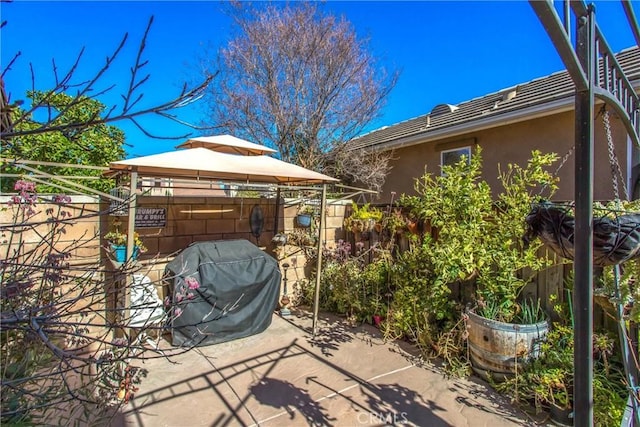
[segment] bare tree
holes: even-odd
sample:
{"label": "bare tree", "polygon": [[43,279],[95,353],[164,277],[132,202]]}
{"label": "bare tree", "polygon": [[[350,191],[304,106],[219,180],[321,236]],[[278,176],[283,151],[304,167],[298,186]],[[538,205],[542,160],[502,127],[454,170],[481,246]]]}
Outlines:
{"label": "bare tree", "polygon": [[[161,334],[164,326],[182,313],[183,306],[197,301],[197,283],[190,283],[189,292],[159,304],[132,297],[141,292],[140,284],[130,280],[140,269],[130,262],[111,268],[104,267],[99,255],[102,238],[97,231],[88,231],[77,239],[64,239],[70,228],[109,213],[82,207],[76,210],[66,194],[40,199],[33,182],[18,180],[15,187],[16,192],[0,210],[0,337],[1,423],[31,425],[59,423],[85,425],[108,424],[116,409],[131,399],[146,371],[141,368],[141,360],[156,357],[168,357],[189,348],[162,348],[147,343],[146,337]],[[5,90],[3,79],[20,57],[19,52],[0,74],[0,139],[2,149],[19,146],[25,136],[42,135],[45,141],[48,134],[61,132],[72,137],[93,126],[124,120],[132,121],[147,135],[157,137],[136,121],[139,117],[152,114],[179,121],[174,114],[175,109],[198,100],[213,77],[209,76],[193,88],[184,87],[177,96],[157,105],[140,107],[144,85],[150,76],[144,72],[144,50],[152,19],[139,45],[136,61],[131,67],[131,77],[120,106],[113,106],[104,114],[95,113],[76,121],[60,120],[70,108],[84,105],[113,89],[113,85],[103,83],[105,74],[114,65],[128,38],[124,36],[117,48],[90,79],[77,81],[76,71],[82,59],[82,50],[70,69],[62,75],[53,61],[55,85],[25,107],[11,100],[10,90]],[[71,97],[66,108],[48,109],[51,100],[61,93]],[[50,112],[42,122],[29,121],[35,111]],[[135,303],[128,306],[123,296],[128,294]],[[14,161],[2,159],[2,170]],[[32,67],[32,85],[35,92],[35,72]],[[71,139],[78,144],[87,144],[81,138]],[[156,313],[152,322],[144,317]],[[235,307],[222,307],[222,313]]]}
{"label": "bare tree", "polygon": [[[108,213],[83,206],[74,205],[67,195],[44,200],[39,197],[32,182],[18,181],[16,185],[17,194],[11,197],[4,210],[0,224],[0,330],[1,380],[2,392],[0,403],[2,424],[46,425],[108,425],[118,409],[132,398],[147,371],[142,366],[143,359],[166,358],[190,350],[190,347],[168,347],[159,342],[164,328],[181,315],[188,305],[202,301],[196,277],[189,277],[190,285],[176,284],[174,298],[168,297],[162,302],[155,294],[155,284],[135,280],[144,271],[130,259],[121,265],[109,269],[99,256],[82,256],[77,254],[95,252],[101,240],[99,233],[86,230],[79,238],[71,240],[64,237],[73,228]],[[205,320],[192,326],[207,331],[212,323],[238,307],[234,304],[220,308]],[[171,281],[193,267],[185,265],[185,270],[167,278]],[[126,294],[131,295],[128,306]]]}
{"label": "bare tree", "polygon": [[[121,121],[130,121],[147,136],[155,138],[184,139],[190,134],[170,136],[153,134],[138,121],[141,116],[156,115],[187,125],[193,126],[180,120],[175,114],[175,110],[200,99],[207,87],[214,78],[214,74],[207,74],[200,83],[191,88],[185,84],[178,95],[159,104],[147,107],[140,107],[140,102],[144,96],[142,90],[150,75],[144,71],[148,62],[143,55],[153,20],[151,16],[139,46],[135,62],[130,68],[130,79],[125,92],[120,95],[123,102],[119,105],[112,105],[105,114],[97,110],[94,115],[82,120],[60,123],[59,119],[65,115],[69,110],[88,103],[93,99],[98,99],[114,89],[115,85],[101,86],[107,71],[113,68],[128,40],[128,34],[124,35],[117,47],[105,60],[104,64],[89,79],[77,81],[76,71],[83,58],[84,47],[80,51],[71,67],[65,72],[60,71],[54,59],[52,63],[52,71],[55,81],[54,87],[44,91],[44,95],[25,108],[19,109],[21,101],[11,103],[11,97],[4,85],[4,77],[11,69],[22,53],[18,52],[2,71],[0,78],[1,98],[1,115],[0,138],[3,147],[13,144],[13,138],[56,131],[71,135],[80,133],[85,129],[96,125]],[[19,124],[29,121],[34,112],[44,110],[47,118],[37,126],[32,126],[28,129],[20,128]],[[66,108],[58,109],[49,108],[55,96],[62,93],[71,96],[72,100],[66,103]],[[34,67],[30,65],[32,93],[37,91]]]}
{"label": "bare tree", "polygon": [[321,13],[315,3],[305,2],[281,7],[269,4],[257,10],[242,3],[235,4],[231,12],[240,33],[227,44],[216,60],[203,59],[204,70],[220,69],[220,77],[207,90],[210,121],[231,133],[273,146],[278,149],[283,160],[322,172],[334,174],[349,181],[369,183],[370,168],[386,171],[388,156],[377,156],[376,162],[357,162],[358,169],[352,169],[352,162],[341,160],[354,154],[345,149],[346,142],[362,132],[363,128],[377,116],[397,79],[397,73],[387,73],[367,50],[367,40],[358,38],[350,23],[345,19]]}

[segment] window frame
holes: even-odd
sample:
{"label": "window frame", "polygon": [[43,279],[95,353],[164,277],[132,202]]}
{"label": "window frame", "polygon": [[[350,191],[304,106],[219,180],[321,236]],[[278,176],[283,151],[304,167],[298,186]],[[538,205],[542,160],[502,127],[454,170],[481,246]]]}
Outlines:
{"label": "window frame", "polygon": [[[472,146],[463,146],[454,148],[440,151],[440,162],[441,174],[443,174],[442,169],[444,165],[444,156],[448,153],[465,150],[468,152],[462,154],[458,158],[455,163],[457,163],[462,156],[466,154],[467,160],[467,164],[470,164],[470,161],[472,153]],[[452,165],[454,163],[448,163],[448,165]]]}

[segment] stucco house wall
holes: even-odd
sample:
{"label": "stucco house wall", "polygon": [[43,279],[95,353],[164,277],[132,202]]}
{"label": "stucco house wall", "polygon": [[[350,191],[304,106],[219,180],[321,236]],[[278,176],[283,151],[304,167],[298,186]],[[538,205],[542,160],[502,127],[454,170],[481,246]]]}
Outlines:
{"label": "stucco house wall", "polygon": [[[569,156],[556,175],[560,178],[559,189],[554,198],[556,200],[574,200],[574,168],[575,156],[570,151],[574,146],[574,111],[567,111],[561,113],[520,122],[413,145],[396,149],[391,164],[392,168],[383,187],[382,200],[388,203],[392,191],[398,194],[414,194],[414,180],[419,177],[426,171],[435,174],[440,174],[440,151],[467,146],[482,147],[483,162],[483,177],[495,191],[500,189],[498,178],[498,166],[505,170],[508,163],[515,163],[524,166],[529,158],[532,150],[538,150],[544,153],[555,152],[560,158],[552,168],[553,173],[561,163],[563,156]],[[608,147],[601,117],[598,116],[594,124],[595,136],[594,161],[594,200],[609,200],[613,198],[612,176],[608,153]],[[636,152],[632,153],[626,132],[619,118],[611,114],[612,139],[623,176],[631,176],[631,166],[640,162]]]}
{"label": "stucco house wall", "polygon": [[[383,188],[381,203],[389,203],[391,193],[413,193],[413,180],[423,175],[426,167],[428,172],[440,174],[441,152],[467,146],[483,148],[484,178],[495,188],[499,165],[504,168],[511,162],[524,166],[532,150],[557,153],[561,158],[569,153],[575,143],[575,87],[567,71],[562,71],[454,105],[440,103],[423,115],[377,129],[350,141],[350,148],[356,151],[393,152],[392,169]],[[612,107],[608,107],[616,159],[631,200],[640,197],[640,147],[633,143],[621,121]],[[610,200],[614,198],[611,168],[601,111],[602,101],[596,99],[594,124],[594,200]],[[640,89],[640,48],[633,47],[620,52],[615,56],[637,93]],[[555,200],[574,200],[574,173],[575,155],[570,155],[558,172],[560,190],[555,195]],[[625,198],[620,183],[620,197]]]}

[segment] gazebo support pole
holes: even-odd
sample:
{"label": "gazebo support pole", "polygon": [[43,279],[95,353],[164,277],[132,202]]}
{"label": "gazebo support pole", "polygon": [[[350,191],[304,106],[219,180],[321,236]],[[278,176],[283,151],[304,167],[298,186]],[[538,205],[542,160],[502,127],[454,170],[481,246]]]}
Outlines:
{"label": "gazebo support pole", "polygon": [[319,300],[322,265],[322,258],[323,240],[325,224],[326,197],[327,187],[326,183],[323,183],[322,188],[321,205],[320,209],[319,222],[317,249],[316,282],[314,298],[314,307],[312,329],[312,334],[315,338],[317,332],[317,328],[319,309]]}
{"label": "gazebo support pole", "polygon": [[281,189],[278,185],[276,192],[275,212],[274,219],[274,223],[273,232],[274,236],[280,232],[279,222],[279,218],[281,203]]}
{"label": "gazebo support pole", "polygon": [[[130,190],[128,210],[127,241],[127,257],[126,262],[133,261],[135,224],[136,206],[136,196],[138,173],[134,171],[130,173]],[[131,286],[133,285],[133,275],[127,273],[124,292],[125,305],[123,311],[125,325],[129,325],[131,318],[130,308],[131,304],[130,297]],[[126,336],[130,336],[130,331],[128,327],[125,326]]]}

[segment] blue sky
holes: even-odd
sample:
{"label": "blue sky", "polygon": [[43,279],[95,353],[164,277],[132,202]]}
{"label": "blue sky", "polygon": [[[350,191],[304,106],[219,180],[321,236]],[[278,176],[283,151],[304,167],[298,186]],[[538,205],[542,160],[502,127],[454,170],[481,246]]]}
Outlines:
{"label": "blue sky", "polygon": [[[400,78],[380,118],[369,126],[369,130],[396,123],[427,113],[433,106],[443,103],[455,104],[562,70],[564,66],[550,40],[527,1],[421,1],[399,2],[365,1],[328,1],[320,6],[323,10],[344,16],[353,24],[358,36],[370,38],[370,48],[384,66],[401,69]],[[52,57],[60,70],[68,70],[81,48],[86,47],[76,80],[95,74],[125,33],[129,32],[129,43],[111,71],[105,75],[100,87],[117,85],[110,93],[98,99],[108,105],[117,104],[129,81],[129,69],[135,58],[137,46],[150,16],[154,17],[145,57],[149,62],[145,69],[152,76],[144,88],[143,105],[150,105],[170,99],[178,94],[183,82],[197,79],[197,64],[205,49],[224,46],[232,29],[223,2],[205,1],[186,2],[170,1],[95,1],[91,2],[65,1],[38,2],[17,0],[12,3],[0,3],[0,12],[7,25],[2,29],[0,50],[3,70],[18,51],[22,54],[5,76],[5,86],[12,100],[23,99],[26,90],[31,87],[30,64],[34,67],[37,90],[53,86]],[[619,1],[595,1],[597,21],[614,52],[636,45]],[[149,139],[128,123],[117,123],[126,133],[129,157],[170,151],[182,141]],[[153,133],[168,137],[191,131],[165,119],[146,119],[144,125]],[[181,119],[194,123],[204,120],[201,109],[196,105],[178,113]],[[635,14],[640,17],[640,8],[634,3]]]}

